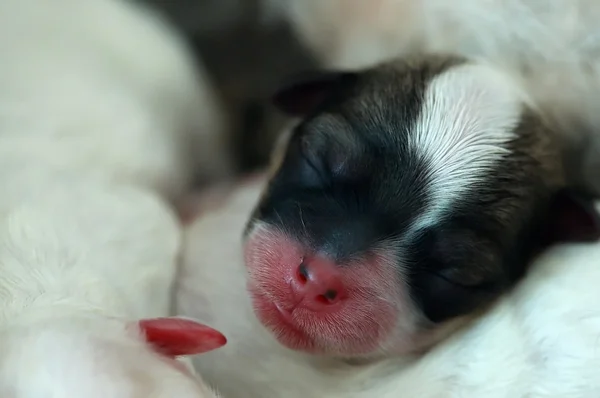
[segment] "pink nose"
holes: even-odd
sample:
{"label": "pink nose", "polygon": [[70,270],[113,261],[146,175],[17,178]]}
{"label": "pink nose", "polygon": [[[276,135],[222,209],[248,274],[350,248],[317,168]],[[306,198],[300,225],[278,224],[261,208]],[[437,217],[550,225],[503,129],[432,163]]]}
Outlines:
{"label": "pink nose", "polygon": [[334,304],[338,303],[345,298],[346,292],[341,277],[340,272],[336,264],[327,259],[320,257],[316,257],[311,259],[306,259],[297,267],[292,284],[295,295],[301,300],[299,305],[307,309],[317,312],[330,310]]}

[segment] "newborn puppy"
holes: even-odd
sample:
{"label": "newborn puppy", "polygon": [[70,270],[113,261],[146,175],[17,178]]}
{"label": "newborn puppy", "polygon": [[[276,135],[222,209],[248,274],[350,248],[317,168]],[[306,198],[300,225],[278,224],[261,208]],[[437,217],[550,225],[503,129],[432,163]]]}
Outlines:
{"label": "newborn puppy", "polygon": [[345,357],[355,357],[408,354],[427,348],[449,331],[489,305],[518,281],[532,257],[549,239],[544,228],[572,211],[574,201],[567,199],[560,141],[516,82],[487,64],[441,55],[394,61],[361,72],[334,73],[294,84],[276,94],[275,101],[284,111],[303,118],[286,139],[281,152],[275,157],[270,179],[246,229],[244,249],[249,288],[257,317],[286,347],[311,353]]}

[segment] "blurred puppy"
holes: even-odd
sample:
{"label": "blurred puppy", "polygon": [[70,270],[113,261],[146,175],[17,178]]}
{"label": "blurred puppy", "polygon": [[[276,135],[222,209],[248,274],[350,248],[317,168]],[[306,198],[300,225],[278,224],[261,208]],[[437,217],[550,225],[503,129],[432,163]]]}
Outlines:
{"label": "blurred puppy", "polygon": [[[43,2],[31,0],[7,0],[0,4],[0,177],[2,189],[0,197],[0,322],[0,396],[13,398],[66,397],[215,397],[212,392],[174,357],[181,354],[202,352],[224,344],[223,336],[198,324],[165,318],[170,310],[170,291],[180,244],[179,227],[171,206],[198,179],[212,179],[228,173],[229,161],[221,141],[223,125],[217,103],[204,77],[198,74],[184,44],[158,16],[148,10],[123,1],[106,0]],[[198,341],[185,341],[190,334]]]}
{"label": "blurred puppy", "polygon": [[[212,398],[217,397],[190,369],[170,355],[175,348],[175,354],[204,352],[223,345],[222,335],[198,326],[160,318],[168,315],[171,288],[180,246],[180,229],[172,211],[154,194],[142,189],[56,175],[51,181],[31,188],[31,195],[22,195],[19,204],[2,202],[0,222],[0,260],[1,264],[0,297],[3,303],[0,314],[0,395],[13,398],[60,397],[99,397],[132,398],[161,397]],[[190,333],[195,336],[191,344],[180,337]],[[3,192],[12,187],[3,181]]]}
{"label": "blurred puppy", "polygon": [[[57,6],[30,0],[21,1],[11,0],[0,4],[0,49],[4,55],[0,67],[0,164],[3,170],[19,166],[19,173],[37,173],[41,167],[72,173],[84,174],[114,181],[134,182],[159,191],[171,198],[178,198],[194,180],[206,180],[229,174],[231,162],[223,142],[226,125],[209,81],[201,70],[197,70],[186,46],[165,22],[156,14],[145,8],[131,5],[127,1],[97,0],[84,3],[73,0],[64,0]],[[35,158],[36,162],[24,161],[23,154]]]}

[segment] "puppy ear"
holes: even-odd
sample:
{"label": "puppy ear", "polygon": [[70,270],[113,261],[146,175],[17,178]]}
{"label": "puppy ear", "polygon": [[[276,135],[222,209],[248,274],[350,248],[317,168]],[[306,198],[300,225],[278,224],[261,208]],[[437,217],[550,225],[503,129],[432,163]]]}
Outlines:
{"label": "puppy ear", "polygon": [[327,99],[336,93],[342,88],[347,87],[355,81],[358,75],[352,72],[345,72],[323,71],[321,72],[307,72],[295,77],[285,84],[272,96],[272,103],[278,109],[289,116],[298,117],[303,117],[312,112]]}
{"label": "puppy ear", "polygon": [[598,210],[595,206],[595,199],[590,196],[571,190],[564,190],[559,192],[554,198],[548,214],[547,225],[545,233],[547,245],[562,242],[592,242],[600,240],[600,215]]}
{"label": "puppy ear", "polygon": [[143,319],[138,322],[138,326],[149,345],[153,347],[157,352],[170,357],[201,354],[221,347],[227,343],[225,336],[218,331],[195,321],[179,317],[166,317],[164,318]]}

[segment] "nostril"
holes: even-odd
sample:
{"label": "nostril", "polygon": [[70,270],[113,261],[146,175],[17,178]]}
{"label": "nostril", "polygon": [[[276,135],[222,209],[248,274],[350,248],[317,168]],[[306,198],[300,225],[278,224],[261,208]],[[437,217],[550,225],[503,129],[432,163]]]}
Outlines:
{"label": "nostril", "polygon": [[294,296],[300,302],[303,307],[316,311],[332,310],[347,297],[347,292],[342,281],[341,274],[336,264],[328,259],[320,257],[305,259],[303,258],[301,263],[295,269],[293,281],[291,285]]}
{"label": "nostril", "polygon": [[336,290],[330,289],[323,294],[317,296],[316,299],[319,303],[324,304],[332,304],[336,302],[336,298],[338,297],[338,293]]}
{"label": "nostril", "polygon": [[302,262],[298,268],[297,273],[298,280],[302,283],[306,283],[308,281],[309,277],[308,269],[303,260]]}
{"label": "nostril", "polygon": [[327,290],[324,296],[329,300],[332,301],[333,299],[334,301],[337,296],[337,291],[330,289],[331,290]]}

